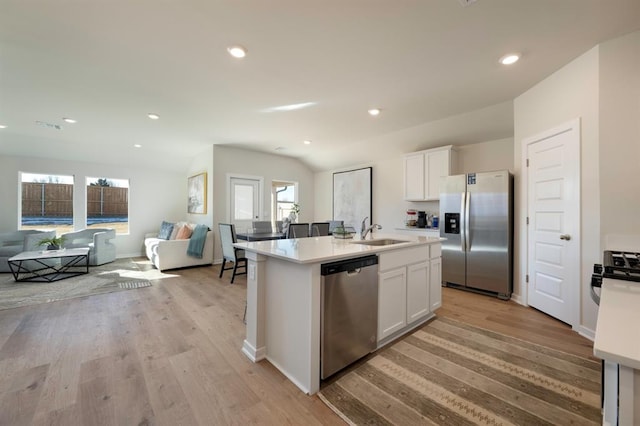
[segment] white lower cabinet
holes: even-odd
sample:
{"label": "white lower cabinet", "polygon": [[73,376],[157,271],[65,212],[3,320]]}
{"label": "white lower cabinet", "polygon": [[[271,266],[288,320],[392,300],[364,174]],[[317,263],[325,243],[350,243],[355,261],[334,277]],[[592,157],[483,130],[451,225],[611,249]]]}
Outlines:
{"label": "white lower cabinet", "polygon": [[406,319],[408,325],[426,316],[430,311],[430,292],[429,288],[430,272],[430,262],[420,262],[422,263],[407,265],[407,281],[406,302],[407,308]]}
{"label": "white lower cabinet", "polygon": [[442,303],[442,267],[441,256],[436,258],[432,258],[429,263],[430,265],[429,271],[430,277],[429,281],[430,283],[430,295],[429,299],[430,307],[429,311],[432,312],[441,307]]}
{"label": "white lower cabinet", "polygon": [[[441,305],[440,255],[440,244],[435,244],[404,250],[398,250],[379,254],[379,294],[378,317],[378,342],[380,342],[426,317],[437,307]],[[438,258],[430,258],[430,247],[438,246],[433,252]],[[437,289],[434,290],[430,284],[435,281]]]}
{"label": "white lower cabinet", "polygon": [[405,267],[379,273],[379,291],[378,295],[379,299],[378,326],[378,341],[388,336],[405,327],[407,323],[406,318],[406,276],[406,268]]}

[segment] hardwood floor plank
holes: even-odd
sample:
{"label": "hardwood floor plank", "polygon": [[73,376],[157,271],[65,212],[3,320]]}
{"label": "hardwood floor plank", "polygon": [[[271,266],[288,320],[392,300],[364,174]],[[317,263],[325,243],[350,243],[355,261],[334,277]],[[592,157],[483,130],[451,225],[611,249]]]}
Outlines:
{"label": "hardwood floor plank", "polygon": [[0,425],[28,425],[32,421],[46,375],[49,369],[49,365],[43,365],[30,368],[14,376],[9,386],[3,393],[0,402]]}
{"label": "hardwood floor plank", "polygon": [[73,405],[60,409],[59,409],[43,413],[36,414],[32,424],[35,426],[83,426],[77,405]]}
{"label": "hardwood floor plank", "polygon": [[[79,392],[80,415],[81,423],[88,425],[117,425],[116,418],[115,406],[112,394],[114,390],[110,384],[108,377],[102,376],[98,376],[89,378],[81,381]],[[83,365],[83,372],[95,366],[95,362]]]}
{"label": "hardwood floor plank", "polygon": [[[246,297],[246,276],[240,276],[230,285],[228,275],[218,280],[219,266],[181,269],[158,274],[152,287],[67,300],[0,312],[0,424],[51,425],[107,425],[140,424],[175,425],[245,424],[338,425],[345,423],[317,397],[305,395],[267,361],[253,363],[240,352],[246,331],[242,319]],[[443,288],[443,306],[436,314],[567,352],[589,356],[592,352],[592,343],[571,330],[568,326],[533,309],[481,295]],[[141,263],[143,269],[152,267]]]}

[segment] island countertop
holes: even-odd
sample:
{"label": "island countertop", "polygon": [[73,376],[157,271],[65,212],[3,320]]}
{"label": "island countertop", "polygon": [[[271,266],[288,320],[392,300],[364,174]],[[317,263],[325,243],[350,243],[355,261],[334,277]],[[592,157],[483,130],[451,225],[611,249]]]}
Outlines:
{"label": "island countertop", "polygon": [[640,287],[637,283],[607,279],[603,280],[594,345],[594,355],[600,358],[618,363],[634,369],[640,370],[640,332],[637,327],[640,317],[638,310],[640,303]]}
{"label": "island countertop", "polygon": [[[431,237],[374,233],[372,240],[389,239],[401,241],[401,243],[386,245],[371,245],[361,244],[359,238],[349,239],[338,239],[331,236],[301,238],[295,239],[286,239],[252,242],[244,242],[234,243],[235,247],[267,256],[301,264],[305,264],[337,260],[362,256],[393,250],[417,246],[439,243],[445,239],[437,237]],[[366,241],[372,241],[368,237]]]}

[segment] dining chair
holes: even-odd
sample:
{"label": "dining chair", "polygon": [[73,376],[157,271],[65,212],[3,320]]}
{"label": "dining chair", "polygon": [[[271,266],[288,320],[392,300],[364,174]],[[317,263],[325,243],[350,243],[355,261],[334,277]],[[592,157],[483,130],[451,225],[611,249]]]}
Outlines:
{"label": "dining chair", "polygon": [[330,223],[328,222],[315,222],[310,224],[309,234],[311,237],[320,236],[325,236],[329,235],[329,229]]}
{"label": "dining chair", "polygon": [[[244,250],[233,247],[233,244],[237,242],[234,224],[229,224],[219,223],[220,238],[223,252],[223,262],[220,271],[219,278],[222,278],[223,271],[233,269],[231,280],[231,284],[233,284],[236,275],[246,275],[247,271],[247,261]],[[233,266],[231,267],[225,268],[226,261],[233,262]],[[238,268],[243,268],[244,272],[238,272]]]}
{"label": "dining chair", "polygon": [[259,233],[273,233],[272,224],[270,221],[252,221],[252,226],[254,230],[254,232]]}
{"label": "dining chair", "polygon": [[309,223],[291,223],[288,229],[287,238],[304,238],[309,237]]}

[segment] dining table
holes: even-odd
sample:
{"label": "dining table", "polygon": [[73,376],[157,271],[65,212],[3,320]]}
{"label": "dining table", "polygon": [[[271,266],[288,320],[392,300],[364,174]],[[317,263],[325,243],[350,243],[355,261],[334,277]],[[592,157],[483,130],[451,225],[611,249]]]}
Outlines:
{"label": "dining table", "polygon": [[285,238],[285,234],[280,232],[249,232],[245,233],[236,233],[237,240],[252,241],[263,241],[281,239]]}

